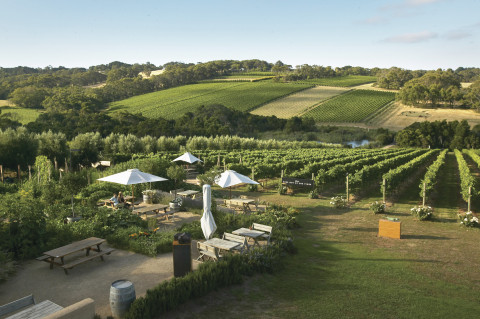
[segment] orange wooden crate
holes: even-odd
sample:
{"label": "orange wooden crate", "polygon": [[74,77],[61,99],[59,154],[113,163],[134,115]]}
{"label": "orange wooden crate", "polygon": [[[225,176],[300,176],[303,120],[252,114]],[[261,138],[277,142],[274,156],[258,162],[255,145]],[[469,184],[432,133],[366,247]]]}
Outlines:
{"label": "orange wooden crate", "polygon": [[385,237],[399,239],[401,238],[401,222],[399,221],[393,221],[380,219],[379,222],[379,229],[378,236],[381,237]]}

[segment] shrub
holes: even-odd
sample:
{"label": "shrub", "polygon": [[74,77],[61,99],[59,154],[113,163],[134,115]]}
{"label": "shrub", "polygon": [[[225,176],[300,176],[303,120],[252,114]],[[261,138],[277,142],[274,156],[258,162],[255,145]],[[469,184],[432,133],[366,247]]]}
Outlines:
{"label": "shrub", "polygon": [[317,199],[319,195],[317,191],[315,190],[311,190],[313,191],[309,192],[308,197],[311,199]]}
{"label": "shrub", "polygon": [[381,203],[377,201],[376,201],[370,204],[370,210],[375,214],[384,214],[386,211],[386,207],[385,203]]}
{"label": "shrub", "polygon": [[467,227],[478,227],[479,225],[479,220],[476,216],[472,215],[474,214],[470,211],[465,214],[466,215],[459,214],[458,216],[460,220],[460,224],[461,224]]}
{"label": "shrub", "polygon": [[248,191],[250,192],[254,192],[258,191],[258,185],[256,184],[249,184],[248,187]]}
{"label": "shrub", "polygon": [[433,216],[433,209],[429,206],[416,206],[411,209],[411,214],[419,220],[430,220]]}
{"label": "shrub", "polygon": [[345,208],[347,205],[346,199],[342,196],[334,196],[336,197],[332,197],[330,203],[333,207],[338,208]]}

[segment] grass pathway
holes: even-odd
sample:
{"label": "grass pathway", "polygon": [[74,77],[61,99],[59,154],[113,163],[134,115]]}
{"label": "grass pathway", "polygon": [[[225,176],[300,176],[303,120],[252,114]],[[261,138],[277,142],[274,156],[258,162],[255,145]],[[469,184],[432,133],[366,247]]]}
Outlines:
{"label": "grass pathway", "polygon": [[[218,316],[232,318],[437,318],[463,318],[476,317],[480,308],[477,296],[480,291],[480,275],[471,268],[480,262],[480,252],[465,244],[479,241],[480,234],[479,230],[460,228],[458,224],[435,222],[419,222],[412,219],[408,212],[410,205],[397,203],[390,213],[402,220],[402,241],[376,237],[379,217],[368,211],[369,199],[356,203],[351,209],[337,210],[329,207],[328,200],[311,200],[293,196],[291,202],[302,207],[299,219],[300,226],[294,233],[298,254],[285,257],[285,268],[272,275],[263,275],[250,278],[242,285],[226,288],[186,304],[181,310],[168,314],[165,318],[210,318]],[[285,200],[286,196],[270,195],[269,200],[273,202]]]}
{"label": "grass pathway", "polygon": [[457,162],[453,152],[449,152],[446,154],[444,167],[440,171],[437,184],[436,186],[437,192],[434,196],[432,201],[428,201],[428,203],[435,208],[435,215],[442,220],[447,221],[457,220],[456,214],[459,212],[459,207],[465,206],[460,194],[460,182]]}

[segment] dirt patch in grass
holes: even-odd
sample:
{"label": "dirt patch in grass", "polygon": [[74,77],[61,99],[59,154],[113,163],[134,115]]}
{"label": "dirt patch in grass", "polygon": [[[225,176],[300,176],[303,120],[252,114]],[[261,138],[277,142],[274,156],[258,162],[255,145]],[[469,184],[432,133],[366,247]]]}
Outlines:
{"label": "dirt patch in grass", "polygon": [[432,109],[425,109],[406,106],[395,101],[395,105],[389,109],[389,111],[379,115],[379,117],[371,120],[370,122],[372,126],[387,128],[396,131],[400,130],[416,122],[429,121],[439,121],[446,120],[451,121],[456,120],[461,121],[466,119],[472,127],[475,125],[480,124],[480,113],[475,112],[474,110],[454,109],[446,109],[442,108]]}

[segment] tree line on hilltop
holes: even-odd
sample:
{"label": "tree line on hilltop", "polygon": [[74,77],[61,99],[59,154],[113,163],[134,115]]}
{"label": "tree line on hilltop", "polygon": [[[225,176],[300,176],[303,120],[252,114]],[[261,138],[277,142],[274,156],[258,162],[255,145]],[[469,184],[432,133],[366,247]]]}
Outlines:
{"label": "tree line on hilltop", "polygon": [[[383,88],[400,90],[396,98],[404,104],[420,107],[454,107],[471,108],[480,111],[480,68],[458,68],[455,70],[449,69],[445,70],[427,71],[418,70],[412,71],[394,67],[387,70],[381,71],[378,75],[377,86]],[[471,86],[467,88],[462,87],[461,82],[473,82]]]}

